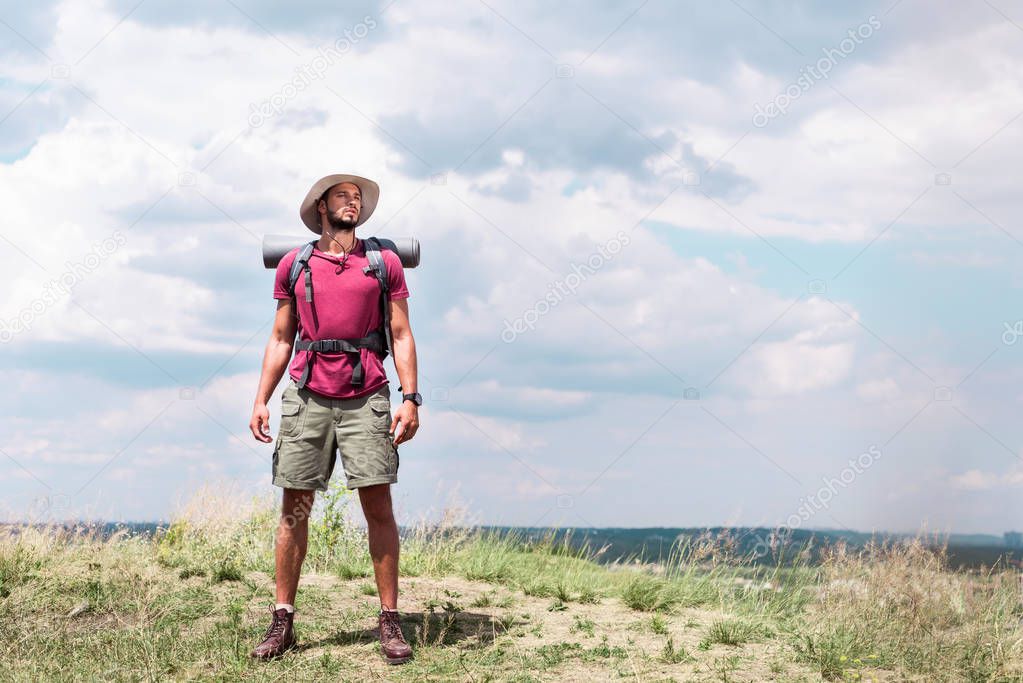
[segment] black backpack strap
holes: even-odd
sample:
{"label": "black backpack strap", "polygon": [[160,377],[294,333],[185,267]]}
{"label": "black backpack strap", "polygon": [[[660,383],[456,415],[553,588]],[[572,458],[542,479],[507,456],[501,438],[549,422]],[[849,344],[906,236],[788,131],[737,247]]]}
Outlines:
{"label": "black backpack strap", "polygon": [[366,348],[379,353],[383,351],[384,341],[379,331],[375,330],[365,337],[357,339],[327,339],[310,341],[296,340],[296,350],[309,351],[309,356],[301,377],[297,384],[298,389],[304,388],[309,376],[313,358],[319,353],[346,353],[354,355],[353,366],[352,385],[357,387],[363,385],[364,377],[360,349]]}
{"label": "black backpack strap", "polygon": [[384,355],[393,354],[393,350],[390,321],[389,286],[386,264],[381,253],[381,245],[379,239],[375,237],[369,237],[364,240],[367,257],[370,265],[363,270],[368,274],[372,269],[377,279],[380,287],[381,297],[382,320],[383,334],[386,344]]}
{"label": "black backpack strap", "polygon": [[311,272],[308,263],[317,240],[314,240],[305,244],[301,247],[292,264],[289,276],[289,291],[293,298],[295,293],[295,285],[302,270],[305,270],[305,298],[307,302],[312,302],[313,293]]}

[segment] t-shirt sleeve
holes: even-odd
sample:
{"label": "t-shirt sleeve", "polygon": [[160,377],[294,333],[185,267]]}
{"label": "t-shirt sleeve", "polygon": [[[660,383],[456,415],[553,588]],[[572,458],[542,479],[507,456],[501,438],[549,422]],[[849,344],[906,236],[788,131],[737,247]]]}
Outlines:
{"label": "t-shirt sleeve", "polygon": [[401,299],[410,297],[410,293],[408,289],[402,264],[399,257],[389,250],[380,250],[386,260],[389,285],[389,300]]}
{"label": "t-shirt sleeve", "polygon": [[279,263],[276,269],[273,297],[275,299],[288,299],[292,296],[288,289],[288,282],[291,266],[295,259],[297,250],[285,254]]}

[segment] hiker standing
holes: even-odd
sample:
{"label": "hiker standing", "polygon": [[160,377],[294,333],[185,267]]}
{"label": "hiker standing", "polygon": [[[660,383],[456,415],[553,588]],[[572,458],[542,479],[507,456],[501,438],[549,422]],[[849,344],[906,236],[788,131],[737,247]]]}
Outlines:
{"label": "hiker standing", "polygon": [[[389,488],[397,481],[398,445],[413,438],[419,426],[416,353],[408,317],[408,291],[400,258],[374,238],[358,239],[354,229],[368,220],[377,205],[380,189],[375,182],[358,176],[339,174],[324,177],[314,184],[299,208],[303,223],[320,238],[288,253],[277,265],[274,290],[278,310],[264,357],[250,428],[257,441],[270,443],[268,401],[290,361],[289,382],[282,395],[280,428],[273,455],[273,484],[283,488],[283,505],[275,543],[276,605],[271,607],[272,621],[262,642],[250,653],[261,660],[279,656],[295,645],[294,606],[302,563],[307,550],[308,520],[316,491],[326,491],[339,450],[348,488],[357,489],[368,527],[368,538],[380,600],[379,633],[383,655],[390,664],[409,660],[412,650],[402,635],[397,608],[399,541]],[[389,383],[382,362],[389,353],[394,359],[403,399],[392,420]]]}

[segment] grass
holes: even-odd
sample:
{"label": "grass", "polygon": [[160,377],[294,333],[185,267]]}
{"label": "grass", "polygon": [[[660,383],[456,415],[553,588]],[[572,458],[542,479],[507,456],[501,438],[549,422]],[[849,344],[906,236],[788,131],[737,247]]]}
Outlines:
{"label": "grass", "polygon": [[755,640],[763,634],[763,629],[759,626],[748,621],[737,619],[717,620],[711,625],[701,643],[701,648],[706,649],[715,644],[734,646],[742,645]]}
{"label": "grass", "polygon": [[661,661],[670,664],[675,664],[693,661],[696,660],[682,647],[676,647],[672,638],[669,637],[661,653]]}
{"label": "grass", "polygon": [[297,602],[300,649],[273,663],[251,662],[247,654],[266,628],[273,595],[273,546],[277,516],[273,500],[230,499],[230,492],[201,492],[153,539],[117,534],[105,540],[89,533],[34,527],[0,531],[0,608],[11,618],[0,620],[0,680],[368,680],[534,680],[626,678],[636,680],[855,680],[1023,681],[1023,632],[1019,571],[1003,568],[971,573],[949,571],[943,551],[931,549],[924,541],[851,550],[838,545],[819,565],[760,567],[734,555],[727,537],[710,537],[678,544],[665,565],[646,568],[628,560],[607,566],[593,561],[598,551],[547,536],[538,541],[447,523],[412,527],[402,540],[400,602],[405,632],[417,655],[405,666],[388,668],[380,657],[374,628],[378,602],[364,529],[358,527],[350,491],[338,487],[319,499],[310,523],[309,548]]}
{"label": "grass", "polygon": [[668,633],[666,620],[660,615],[654,614],[651,618],[650,623],[650,627],[653,632],[658,634],[665,635]]}

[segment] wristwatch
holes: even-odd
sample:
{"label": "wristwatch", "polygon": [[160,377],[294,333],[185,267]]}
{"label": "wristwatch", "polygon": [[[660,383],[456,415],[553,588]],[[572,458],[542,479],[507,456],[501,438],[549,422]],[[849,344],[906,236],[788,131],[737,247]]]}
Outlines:
{"label": "wristwatch", "polygon": [[423,402],[422,397],[420,393],[416,392],[417,393],[406,393],[402,394],[403,401],[406,400],[410,400],[417,406],[421,406]]}

